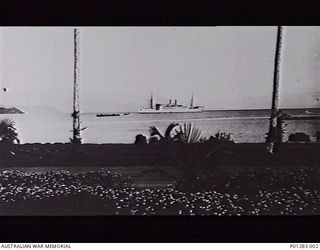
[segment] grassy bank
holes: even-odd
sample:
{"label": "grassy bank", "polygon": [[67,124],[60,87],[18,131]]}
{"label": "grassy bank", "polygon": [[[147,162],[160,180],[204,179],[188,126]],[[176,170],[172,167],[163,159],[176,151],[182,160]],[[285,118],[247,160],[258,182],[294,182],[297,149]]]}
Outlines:
{"label": "grassy bank", "polygon": [[265,166],[269,165],[288,166],[315,166],[319,164],[320,158],[320,144],[308,143],[294,144],[286,143],[281,146],[279,153],[272,155],[267,152],[264,143],[238,143],[230,145],[226,147],[219,145],[210,145],[202,143],[184,145],[182,149],[178,146],[174,145],[160,144],[138,145],[128,144],[84,144],[80,145],[62,144],[34,144],[26,144],[0,145],[0,163],[1,167],[39,167],[62,166],[169,166],[181,164],[181,160],[191,154],[195,161],[203,163],[202,159],[207,152],[214,151],[212,155],[206,159],[206,164],[212,165],[245,166]]}

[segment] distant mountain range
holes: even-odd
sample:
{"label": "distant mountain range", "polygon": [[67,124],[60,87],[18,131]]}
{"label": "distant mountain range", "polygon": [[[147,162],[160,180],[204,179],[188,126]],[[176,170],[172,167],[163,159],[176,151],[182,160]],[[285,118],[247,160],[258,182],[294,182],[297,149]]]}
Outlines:
{"label": "distant mountain range", "polygon": [[39,105],[37,106],[31,106],[27,107],[25,106],[21,106],[21,107],[26,113],[35,114],[44,114],[42,113],[49,114],[60,114],[63,112],[55,108],[48,105]]}
{"label": "distant mountain range", "polygon": [[14,107],[6,108],[4,107],[0,107],[0,114],[24,114],[24,112]]}

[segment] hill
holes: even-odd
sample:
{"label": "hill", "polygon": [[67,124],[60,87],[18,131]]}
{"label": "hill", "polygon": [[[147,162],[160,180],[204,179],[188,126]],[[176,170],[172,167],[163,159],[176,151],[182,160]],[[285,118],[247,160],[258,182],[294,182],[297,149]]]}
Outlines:
{"label": "hill", "polygon": [[14,107],[8,108],[0,107],[0,114],[24,114],[24,112]]}

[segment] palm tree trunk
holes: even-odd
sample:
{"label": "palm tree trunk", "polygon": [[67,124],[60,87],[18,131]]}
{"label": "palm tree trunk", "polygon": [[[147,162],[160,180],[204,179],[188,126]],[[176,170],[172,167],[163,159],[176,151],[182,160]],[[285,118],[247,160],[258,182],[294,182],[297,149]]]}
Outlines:
{"label": "palm tree trunk", "polygon": [[73,134],[72,143],[77,144],[81,144],[81,140],[80,131],[81,131],[80,126],[80,114],[79,93],[79,58],[80,54],[79,47],[79,33],[78,29],[74,29],[74,76],[73,97],[73,111],[72,115],[73,119]]}
{"label": "palm tree trunk", "polygon": [[278,26],[277,32],[276,51],[275,55],[274,72],[273,84],[272,103],[270,118],[269,131],[266,140],[269,152],[274,153],[277,145],[275,145],[277,136],[276,135],[277,117],[279,105],[279,99],[280,77],[280,70],[281,52],[283,36],[283,28],[282,26]]}

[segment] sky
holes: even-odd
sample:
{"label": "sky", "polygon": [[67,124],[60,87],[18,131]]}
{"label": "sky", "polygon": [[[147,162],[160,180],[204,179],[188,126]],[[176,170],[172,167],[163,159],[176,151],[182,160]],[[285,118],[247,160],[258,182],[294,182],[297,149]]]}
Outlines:
{"label": "sky", "polygon": [[[193,92],[195,97],[195,105],[203,105],[210,109],[249,109],[270,108],[271,104],[276,36],[276,27],[270,26],[238,27],[80,27],[80,104],[82,112],[125,111],[136,111],[142,107],[146,107],[152,91],[156,102],[164,103],[171,99],[178,99],[179,103],[188,104]],[[0,105],[25,108],[36,107],[50,108],[65,112],[72,112],[73,62],[73,27],[1,27],[0,32],[0,85],[8,90],[1,93]],[[307,27],[285,27],[281,69],[280,108],[305,108],[319,107],[320,87],[320,27]]]}

